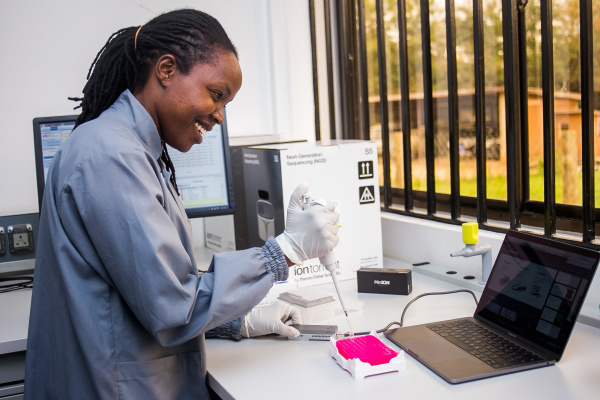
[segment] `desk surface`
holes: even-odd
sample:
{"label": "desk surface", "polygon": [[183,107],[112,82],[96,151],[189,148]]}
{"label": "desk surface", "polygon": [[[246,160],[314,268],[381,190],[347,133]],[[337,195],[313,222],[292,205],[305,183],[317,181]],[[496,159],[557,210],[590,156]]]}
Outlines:
{"label": "desk surface", "polygon": [[[207,340],[209,383],[224,399],[262,399],[279,395],[287,399],[337,398],[344,399],[390,398],[417,399],[424,398],[461,399],[483,398],[487,400],[512,398],[561,399],[595,399],[600,391],[600,329],[577,323],[562,360],[554,366],[456,385],[450,385],[406,354],[407,370],[369,377],[357,381],[328,355],[328,342],[289,341],[283,338],[267,337],[248,339],[237,342],[226,340]],[[413,272],[413,292],[408,296],[381,295],[357,293],[355,280],[343,281],[340,285],[346,299],[364,301],[364,308],[360,311],[350,312],[351,323],[356,332],[382,328],[394,320],[399,320],[403,309],[409,300],[424,292],[458,289],[455,285]],[[26,342],[31,289],[0,294],[0,354],[26,350]],[[412,304],[405,316],[405,325],[409,325],[438,320],[469,316],[474,313],[475,303],[469,293],[459,293],[450,295],[425,297]],[[322,322],[337,324],[342,332],[347,330],[345,318],[340,311],[333,319]],[[332,283],[316,287],[321,290],[335,292]],[[384,342],[392,348],[399,349],[384,337]],[[386,266],[393,266],[391,260],[386,260]]]}
{"label": "desk surface", "polygon": [[[406,371],[372,376],[357,381],[328,355],[328,342],[289,341],[279,337],[265,337],[235,342],[224,340],[207,340],[209,383],[224,399],[261,399],[278,395],[287,399],[331,398],[344,399],[421,399],[465,399],[482,398],[486,400],[514,398],[559,399],[595,399],[600,391],[600,329],[577,323],[562,360],[554,366],[455,385],[448,384],[406,353]],[[399,320],[405,306],[411,299],[424,292],[453,290],[460,287],[417,273],[413,273],[413,292],[408,296],[400,296],[357,293],[355,280],[341,282],[342,291],[348,300],[359,300],[364,302],[363,310],[348,313],[355,332],[382,329],[390,322]],[[468,292],[448,295],[424,297],[412,304],[405,315],[404,325],[408,325],[474,315],[475,303]],[[345,318],[340,311],[331,319],[320,323],[337,324],[342,332],[348,330]],[[315,287],[333,293],[335,289],[331,283]],[[397,346],[381,335],[383,342],[398,351]]]}

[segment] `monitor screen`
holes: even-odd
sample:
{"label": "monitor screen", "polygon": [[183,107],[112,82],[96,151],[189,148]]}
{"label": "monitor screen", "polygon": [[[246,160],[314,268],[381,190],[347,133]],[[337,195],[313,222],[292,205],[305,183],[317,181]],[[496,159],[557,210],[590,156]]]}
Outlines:
{"label": "monitor screen", "polygon": [[52,159],[64,141],[67,140],[75,125],[78,115],[69,115],[67,116],[59,116],[34,118],[33,122],[34,140],[38,197],[39,209],[41,213],[41,208],[45,182]]}
{"label": "monitor screen", "polygon": [[188,152],[182,153],[167,145],[169,155],[174,165],[177,184],[182,202],[189,218],[230,214],[234,212],[235,207],[229,145],[226,123],[222,125],[215,125],[211,131],[207,132],[203,140],[202,144],[193,146]]}
{"label": "monitor screen", "polygon": [[[233,183],[230,159],[229,141],[225,121],[222,125],[216,125],[212,130],[206,134],[201,145],[195,145],[186,153],[182,153],[172,148],[168,147],[169,154],[174,165],[179,192],[188,218],[203,217],[231,214],[235,211],[235,204],[233,192]],[[49,167],[54,156],[62,143],[67,140],[75,125],[77,114],[68,116],[42,117],[33,119],[39,210],[41,207],[45,183]]]}

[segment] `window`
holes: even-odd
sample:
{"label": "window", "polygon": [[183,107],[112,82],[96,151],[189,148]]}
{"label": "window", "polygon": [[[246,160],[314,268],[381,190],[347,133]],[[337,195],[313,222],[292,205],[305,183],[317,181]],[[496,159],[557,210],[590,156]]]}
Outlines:
{"label": "window", "polygon": [[[595,138],[600,130],[600,67],[597,56],[600,44],[600,6],[589,0],[389,0],[320,1],[312,0],[308,3],[313,10],[322,7],[329,30],[326,40],[328,52],[328,78],[337,80],[339,91],[328,93],[336,98],[329,119],[339,118],[336,138],[371,139],[378,142],[382,210],[456,224],[477,219],[482,228],[491,230],[526,229],[581,242],[592,247],[596,245],[596,226],[599,222],[595,189],[600,177],[595,165],[600,161],[600,145]],[[313,49],[313,63],[322,63]],[[313,11],[313,33],[317,36]]]}

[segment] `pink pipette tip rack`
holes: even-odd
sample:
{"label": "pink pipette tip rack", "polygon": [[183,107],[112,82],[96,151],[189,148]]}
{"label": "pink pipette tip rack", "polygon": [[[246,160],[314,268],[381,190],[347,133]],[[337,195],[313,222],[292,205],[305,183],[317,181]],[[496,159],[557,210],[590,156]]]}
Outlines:
{"label": "pink pipette tip rack", "polygon": [[378,338],[376,333],[373,330],[369,335],[353,337],[337,340],[333,336],[330,338],[329,353],[343,369],[347,370],[356,379],[362,379],[367,376],[391,372],[406,370],[406,363],[403,350],[396,351],[387,346]]}

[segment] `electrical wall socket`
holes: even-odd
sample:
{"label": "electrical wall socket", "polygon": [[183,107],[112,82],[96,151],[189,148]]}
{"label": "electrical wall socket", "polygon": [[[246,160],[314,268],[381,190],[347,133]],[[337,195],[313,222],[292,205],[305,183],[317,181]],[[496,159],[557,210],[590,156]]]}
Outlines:
{"label": "electrical wall socket", "polygon": [[19,225],[12,225],[7,227],[7,230],[9,242],[9,249],[11,253],[15,253],[30,252],[34,250],[33,228],[32,228],[31,224],[21,224]]}
{"label": "electrical wall socket", "polygon": [[33,213],[31,214],[22,214],[16,215],[0,216],[0,229],[4,230],[0,234],[0,275],[28,272],[34,271],[37,241],[37,235],[39,227],[39,213]]}

